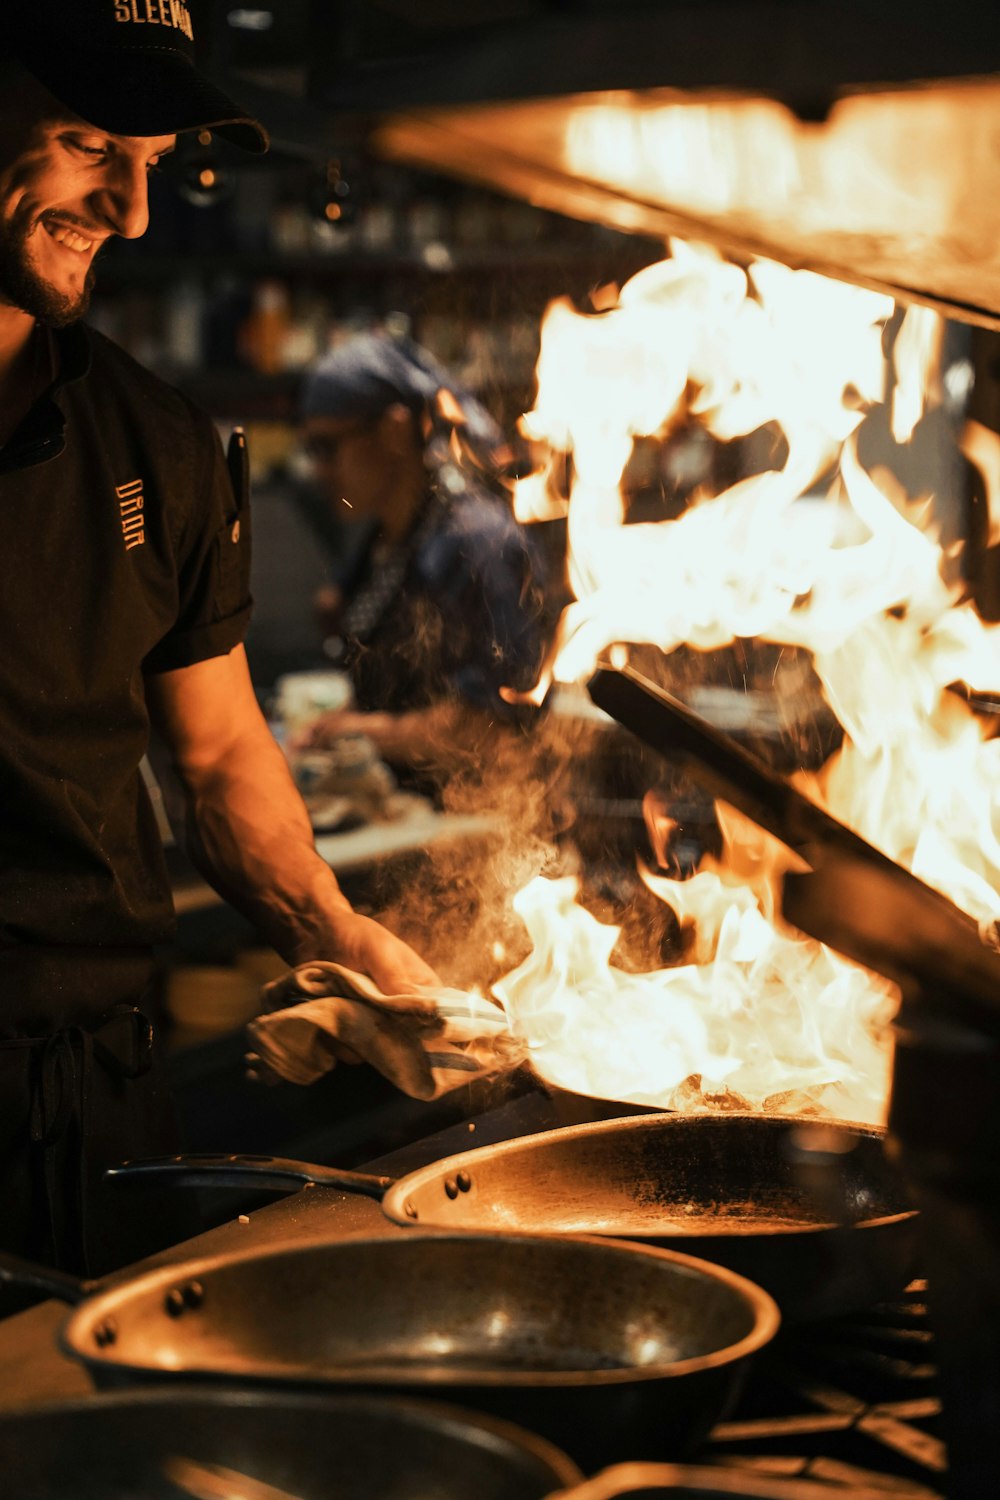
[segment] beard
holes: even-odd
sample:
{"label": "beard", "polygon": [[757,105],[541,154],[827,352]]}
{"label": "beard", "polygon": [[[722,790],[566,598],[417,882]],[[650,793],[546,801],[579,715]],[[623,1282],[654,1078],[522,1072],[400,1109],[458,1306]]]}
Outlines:
{"label": "beard", "polygon": [[[30,229],[13,226],[0,241],[0,300],[53,327],[62,327],[82,317],[88,309],[95,281],[95,265],[91,262],[82,289],[76,294],[65,294],[43,279],[35,270],[31,262],[28,244]],[[37,232],[44,232],[39,224]]]}

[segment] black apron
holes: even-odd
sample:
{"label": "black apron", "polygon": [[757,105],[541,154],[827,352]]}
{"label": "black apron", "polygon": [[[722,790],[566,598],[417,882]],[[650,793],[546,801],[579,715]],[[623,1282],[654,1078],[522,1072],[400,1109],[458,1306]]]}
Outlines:
{"label": "black apron", "polygon": [[0,948],[0,1249],[81,1275],[102,1275],[170,1242],[149,1206],[104,1183],[104,1168],[132,1156],[165,1154],[178,1149],[176,1126],[147,1002],[153,959],[147,950]]}

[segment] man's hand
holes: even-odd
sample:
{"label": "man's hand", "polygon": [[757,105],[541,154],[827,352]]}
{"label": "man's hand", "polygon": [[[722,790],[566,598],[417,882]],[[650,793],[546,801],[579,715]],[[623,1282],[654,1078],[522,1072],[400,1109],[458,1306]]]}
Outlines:
{"label": "man's hand", "polygon": [[[350,910],[337,924],[337,949],[331,960],[369,976],[385,995],[409,994],[418,985],[431,985],[440,988],[442,983],[438,975],[402,940],[372,919]],[[244,1057],[248,1081],[274,1085],[284,1080],[256,1052],[248,1052]],[[364,1061],[363,1057],[343,1042],[327,1040],[327,1050],[340,1062],[356,1065]]]}
{"label": "man's hand", "polygon": [[415,986],[426,985],[440,986],[442,981],[432,968],[407,944],[388,929],[369,917],[350,911],[337,924],[338,949],[336,953],[318,955],[370,976],[384,994],[395,995],[412,991]]}

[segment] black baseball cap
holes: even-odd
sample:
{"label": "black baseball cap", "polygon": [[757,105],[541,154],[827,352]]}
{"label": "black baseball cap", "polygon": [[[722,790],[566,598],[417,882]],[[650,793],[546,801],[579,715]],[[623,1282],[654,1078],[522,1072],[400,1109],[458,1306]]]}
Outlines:
{"label": "black baseball cap", "polygon": [[194,63],[194,30],[188,0],[15,0],[13,16],[2,25],[13,53],[58,100],[87,122],[111,134],[142,137],[209,129],[250,151],[263,152],[268,148],[268,133],[256,119],[196,70]]}

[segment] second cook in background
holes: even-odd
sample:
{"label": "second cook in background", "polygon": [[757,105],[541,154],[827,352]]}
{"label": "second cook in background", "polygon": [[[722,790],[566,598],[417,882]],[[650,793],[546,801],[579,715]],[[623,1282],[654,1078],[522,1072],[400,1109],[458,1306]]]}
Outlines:
{"label": "second cook in background", "polygon": [[351,677],[355,707],[321,715],[303,737],[310,746],[324,746],[347,734],[364,733],[389,763],[438,777],[485,754],[493,734],[514,732],[532,717],[532,710],[506,703],[501,688],[529,689],[537,678],[547,629],[543,563],[505,500],[489,483],[505,441],[491,415],[420,345],[382,333],[365,333],[336,346],[310,373],[304,391],[304,434],[320,493],[336,515],[369,522],[364,542],[320,602],[328,655]]}

